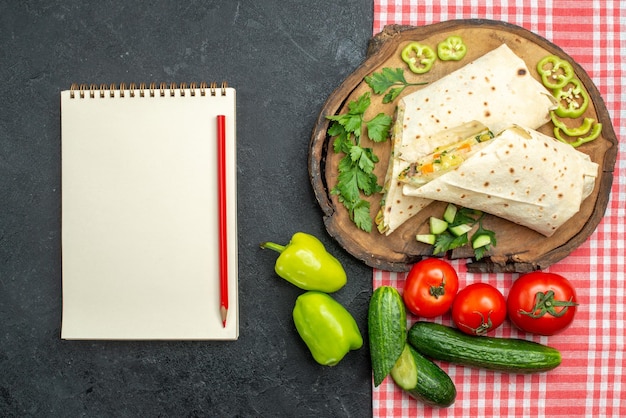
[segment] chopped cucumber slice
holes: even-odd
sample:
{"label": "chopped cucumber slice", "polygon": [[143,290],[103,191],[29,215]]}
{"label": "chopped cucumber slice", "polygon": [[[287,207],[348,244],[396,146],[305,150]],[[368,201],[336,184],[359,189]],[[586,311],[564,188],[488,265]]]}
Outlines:
{"label": "chopped cucumber slice", "polygon": [[456,216],[457,211],[457,207],[453,204],[449,203],[446,208],[443,215],[443,219],[450,224],[453,223]]}
{"label": "chopped cucumber slice", "polygon": [[430,217],[430,233],[436,235],[443,234],[441,233],[445,232],[448,227],[448,223],[444,220],[434,217]]}
{"label": "chopped cucumber slice", "polygon": [[457,237],[462,235],[472,230],[472,226],[468,224],[461,224],[449,228],[450,232],[452,232]]}
{"label": "chopped cucumber slice", "polygon": [[481,234],[474,237],[473,237],[472,241],[472,245],[473,249],[475,249],[486,246],[490,244],[491,244],[491,238],[489,235],[485,234]]}
{"label": "chopped cucumber slice", "polygon": [[417,385],[418,381],[418,373],[417,366],[409,348],[408,344],[406,344],[400,356],[390,373],[395,383],[403,389],[408,390],[414,389]]}
{"label": "chopped cucumber slice", "polygon": [[415,239],[419,242],[426,243],[424,244],[434,245],[436,240],[436,235],[434,234],[417,234]]}

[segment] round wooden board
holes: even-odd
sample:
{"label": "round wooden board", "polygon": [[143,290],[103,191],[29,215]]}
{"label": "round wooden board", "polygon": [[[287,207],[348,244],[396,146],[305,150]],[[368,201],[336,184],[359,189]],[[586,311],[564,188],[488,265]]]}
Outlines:
{"label": "round wooden board", "polygon": [[[316,197],[324,213],[324,222],[329,233],[351,254],[372,267],[390,271],[408,271],[412,265],[424,257],[432,255],[432,247],[416,242],[415,235],[427,231],[427,219],[432,215],[440,217],[446,204],[440,202],[433,203],[388,236],[379,233],[374,226],[370,234],[358,229],[350,219],[347,210],[330,191],[337,183],[337,164],[344,155],[333,152],[332,140],[327,134],[329,123],[327,116],[345,113],[348,102],[371,90],[363,78],[386,67],[406,69],[405,76],[408,82],[426,81],[431,82],[463,66],[505,42],[525,62],[535,78],[540,79],[536,69],[537,62],[546,55],[553,54],[566,59],[573,65],[577,76],[585,86],[592,102],[583,117],[593,117],[603,124],[602,134],[599,138],[578,148],[601,166],[593,194],[584,201],[579,212],[549,238],[529,229],[489,215],[484,219],[484,227],[496,231],[497,245],[492,248],[487,256],[478,261],[471,258],[473,254],[470,248],[459,248],[448,255],[453,259],[468,258],[468,272],[526,272],[545,268],[567,256],[594,231],[604,214],[609,199],[618,147],[618,142],[604,103],[596,87],[583,69],[561,49],[545,39],[521,27],[498,21],[477,19],[449,21],[421,27],[389,26],[371,40],[366,60],[328,98],[318,117],[312,133],[309,158],[309,174]],[[409,41],[419,41],[433,47],[450,35],[461,35],[468,47],[468,53],[462,61],[437,61],[431,70],[423,75],[413,75],[400,58],[400,51]],[[371,146],[380,160],[375,169],[380,184],[384,180],[391,149],[390,141],[376,144],[367,140],[364,146]],[[372,93],[372,102],[365,115],[366,120],[381,112],[393,115],[396,103],[382,104],[382,97]],[[368,197],[372,219],[378,211],[382,194]],[[538,130],[553,137],[551,122]],[[405,88],[403,96],[424,87]]]}

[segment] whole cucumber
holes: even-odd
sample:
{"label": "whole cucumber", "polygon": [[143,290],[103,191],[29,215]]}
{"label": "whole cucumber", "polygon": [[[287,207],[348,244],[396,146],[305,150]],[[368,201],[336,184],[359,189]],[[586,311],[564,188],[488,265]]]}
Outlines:
{"label": "whole cucumber", "polygon": [[408,341],[417,351],[430,358],[458,364],[506,372],[521,373],[532,373],[548,371],[553,369],[561,364],[561,354],[557,349],[534,342],[521,339],[503,338],[468,335],[456,329],[435,323],[419,321],[412,325],[408,333]]}
{"label": "whole cucumber", "polygon": [[401,355],[406,344],[406,311],[402,297],[396,289],[390,286],[382,286],[373,291],[368,310],[368,329],[371,361],[375,386],[379,386],[391,371]]}

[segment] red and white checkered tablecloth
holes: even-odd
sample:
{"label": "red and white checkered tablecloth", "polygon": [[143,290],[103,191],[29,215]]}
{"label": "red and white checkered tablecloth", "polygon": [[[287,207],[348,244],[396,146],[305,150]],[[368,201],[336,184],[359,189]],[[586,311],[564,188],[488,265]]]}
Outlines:
{"label": "red and white checkered tablecloth", "polygon": [[[492,334],[496,336],[526,338],[555,347],[561,351],[563,359],[561,366],[550,372],[531,375],[499,373],[439,363],[455,382],[458,392],[455,404],[448,408],[431,408],[408,397],[388,378],[378,387],[373,386],[373,416],[378,417],[405,416],[436,417],[626,417],[625,292],[626,154],[626,58],[626,2],[618,0],[550,0],[546,1],[442,0],[374,0],[374,34],[378,33],[388,24],[424,25],[452,19],[481,18],[506,21],[523,27],[546,38],[562,48],[586,70],[603,96],[620,143],[611,196],[604,218],[594,233],[572,254],[547,270],[567,276],[577,289],[580,305],[574,323],[565,332],[549,337],[534,336],[517,331],[508,321]],[[468,274],[462,262],[452,262],[460,273],[461,286],[478,281],[491,283],[506,295],[517,274]],[[373,286],[392,285],[401,290],[406,274],[373,270]],[[436,321],[450,325],[450,316],[443,316]]]}

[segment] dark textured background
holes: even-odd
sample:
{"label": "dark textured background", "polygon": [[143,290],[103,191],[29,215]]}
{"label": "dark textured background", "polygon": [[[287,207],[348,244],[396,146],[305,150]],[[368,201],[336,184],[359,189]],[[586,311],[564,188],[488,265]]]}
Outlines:
{"label": "dark textured background", "polygon": [[[365,319],[371,288],[371,271],[343,251],[327,234],[309,182],[307,167],[308,145],[313,124],[325,99],[363,60],[372,28],[371,0],[326,1],[322,0],[163,1],[141,5],[121,0],[92,2],[74,1],[0,1],[0,286],[0,416],[217,416],[371,416],[370,364]],[[226,79],[238,92],[238,179],[240,338],[235,342],[123,342],[61,341],[60,336],[62,297],[60,222],[60,91],[74,83],[220,81]],[[270,239],[286,243],[296,230],[316,234],[347,268],[349,282],[334,296],[354,314],[366,339],[363,349],[349,354],[337,367],[317,366],[297,334],[291,318],[292,305],[300,291],[277,277],[272,268],[277,254],[259,249],[259,242]]]}

